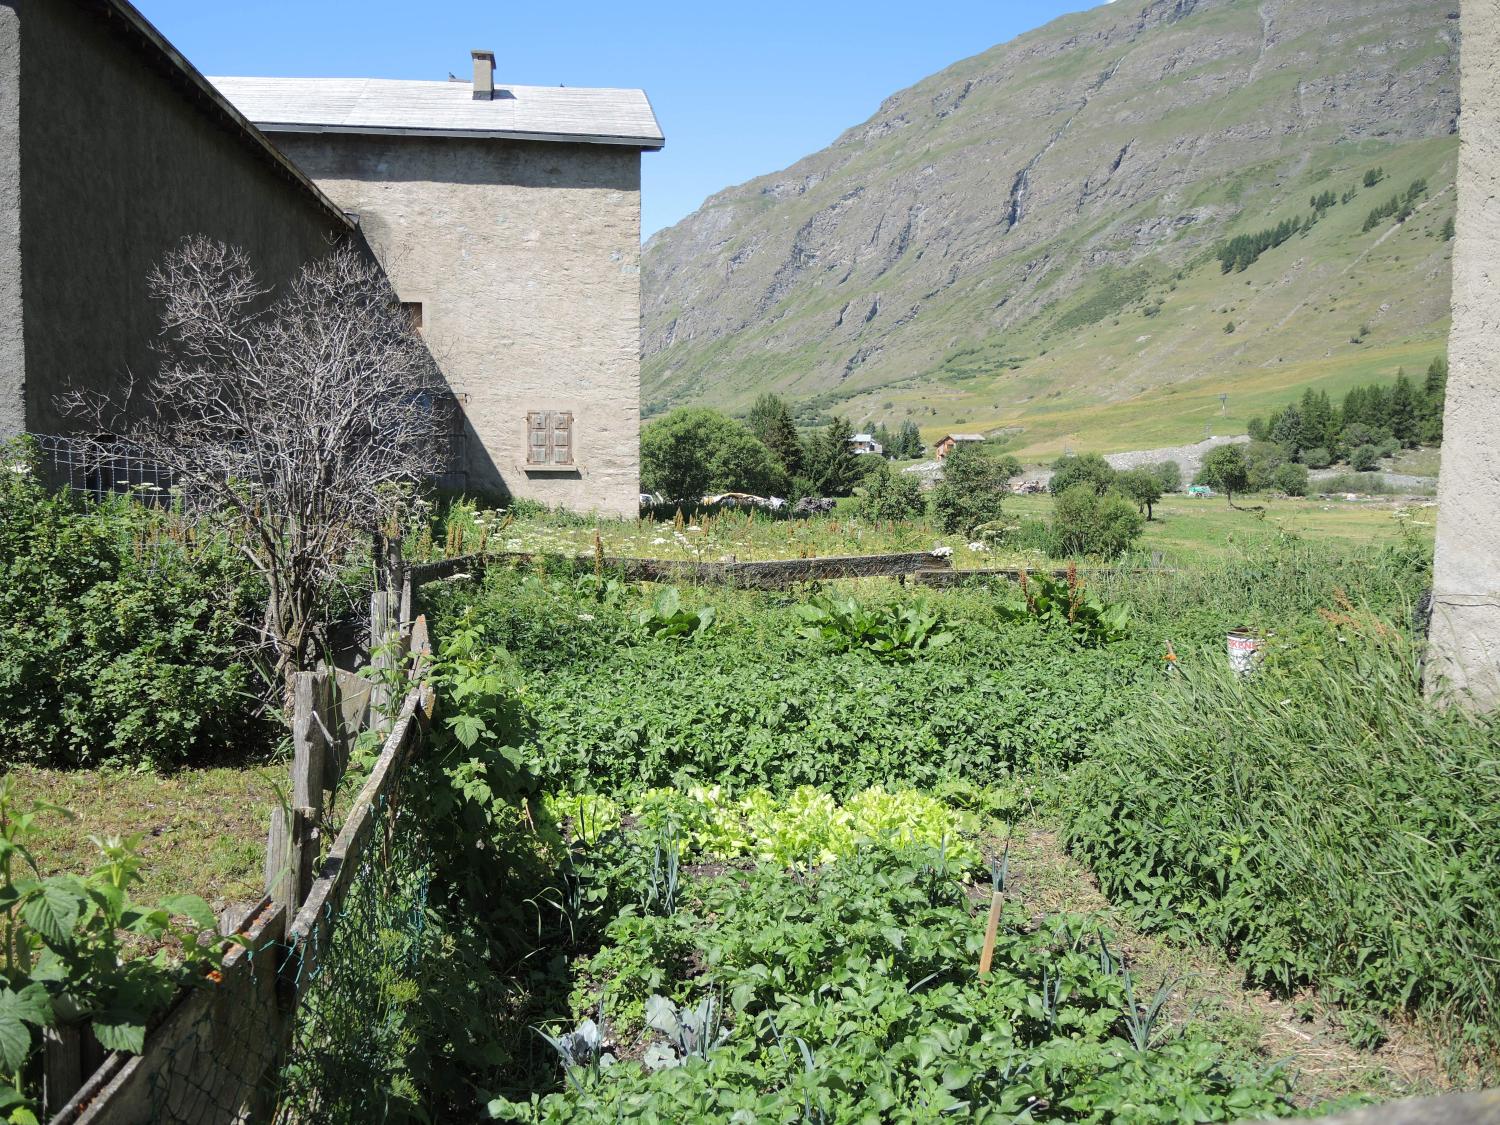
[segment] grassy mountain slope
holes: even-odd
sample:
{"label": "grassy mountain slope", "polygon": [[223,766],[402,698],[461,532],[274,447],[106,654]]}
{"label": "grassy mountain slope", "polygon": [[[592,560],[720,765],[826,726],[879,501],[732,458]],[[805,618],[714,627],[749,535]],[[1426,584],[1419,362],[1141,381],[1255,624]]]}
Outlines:
{"label": "grassy mountain slope", "polygon": [[[697,401],[738,410],[767,388],[796,400],[806,420],[835,410],[859,420],[917,420],[925,431],[1018,429],[1016,447],[1041,454],[1069,446],[1108,450],[1176,443],[1243,428],[1244,420],[1309,382],[1331,389],[1426,364],[1447,333],[1450,245],[1440,235],[1455,206],[1457,7],[1419,0],[1156,0],[1141,7],[1117,3],[1063,18],[948,69],[888,99],[873,118],[786,170],[712,196],[698,212],[649,240],[644,258],[644,385],[648,412]],[[1309,215],[1312,194],[1357,192],[1242,272],[1222,273],[1213,251],[1225,238]],[[1420,177],[1429,186],[1409,221],[1361,231],[1369,210]],[[1363,173],[1379,165],[1386,179],[1365,188]]]}

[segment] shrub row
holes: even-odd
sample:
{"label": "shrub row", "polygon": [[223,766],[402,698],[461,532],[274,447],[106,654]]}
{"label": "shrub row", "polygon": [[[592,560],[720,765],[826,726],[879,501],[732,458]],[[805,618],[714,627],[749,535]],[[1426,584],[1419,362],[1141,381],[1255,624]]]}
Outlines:
{"label": "shrub row", "polygon": [[243,744],[257,701],[249,692],[250,671],[240,660],[242,619],[254,601],[254,589],[228,545],[198,538],[168,515],[119,498],[96,506],[44,491],[19,460],[0,480],[0,760],[56,766],[129,765],[176,766]]}

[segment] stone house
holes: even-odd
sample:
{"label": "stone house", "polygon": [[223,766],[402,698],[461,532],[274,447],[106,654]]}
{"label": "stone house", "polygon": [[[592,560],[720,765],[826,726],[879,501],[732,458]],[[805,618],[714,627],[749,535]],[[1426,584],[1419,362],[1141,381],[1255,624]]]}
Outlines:
{"label": "stone house", "polygon": [[939,461],[944,461],[955,446],[961,443],[982,443],[985,439],[983,434],[973,434],[951,433],[941,438],[934,446],[934,456]]}
{"label": "stone house", "polygon": [[356,226],[313,182],[240,114],[129,5],[115,0],[6,0],[0,3],[0,436],[64,434],[70,422],[57,411],[54,397],[71,386],[98,391],[157,362],[150,348],[159,331],[158,313],[146,293],[146,276],[163,254],[185,235],[198,233],[244,247],[263,280],[274,285],[291,279],[304,261],[357,234]]}
{"label": "stone house", "polygon": [[63,433],[51,400],[69,384],[104,384],[149,365],[157,318],[143,285],[150,266],[184,234],[202,233],[245,248],[264,280],[276,285],[336,239],[350,239],[376,256],[424,336],[462,409],[462,457],[452,468],[466,488],[610,514],[634,515],[638,506],[640,157],[665,142],[643,91],[496,85],[492,54],[473,51],[473,80],[426,82],[365,79],[205,78],[125,0],[0,0],[0,309],[0,426],[0,433]]}
{"label": "stone house", "polygon": [[652,109],[643,91],[496,85],[491,53],[474,50],[472,82],[362,79],[214,78],[213,84],[325,193],[352,214],[428,342],[467,418],[467,476],[470,489],[502,492],[578,509],[634,516],[639,502],[640,155],[664,144]]}

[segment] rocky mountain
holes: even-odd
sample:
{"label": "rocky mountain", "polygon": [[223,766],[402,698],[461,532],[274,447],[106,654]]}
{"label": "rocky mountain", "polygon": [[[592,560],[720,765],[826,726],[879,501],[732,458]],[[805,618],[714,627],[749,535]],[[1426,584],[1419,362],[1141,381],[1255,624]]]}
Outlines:
{"label": "rocky mountain", "polygon": [[[692,402],[740,410],[767,388],[788,395],[808,422],[834,411],[867,420],[1014,432],[1017,448],[1045,450],[1084,441],[1100,448],[1201,439],[1205,428],[1226,432],[1294,386],[1342,384],[1425,363],[1446,333],[1457,119],[1458,2],[1453,0],[1123,0],[1064,18],[961,62],[887,99],[872,118],[787,169],[721,192],[646,244],[644,260],[644,394],[648,413]],[[1215,252],[1231,236],[1276,230],[1295,232],[1242,268],[1223,268]],[[1369,226],[1370,213],[1397,196],[1411,205]]]}

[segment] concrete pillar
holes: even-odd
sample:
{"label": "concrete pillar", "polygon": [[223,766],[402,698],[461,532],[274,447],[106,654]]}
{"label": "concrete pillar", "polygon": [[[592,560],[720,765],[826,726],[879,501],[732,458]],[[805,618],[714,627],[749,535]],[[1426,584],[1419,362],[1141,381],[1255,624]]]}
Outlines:
{"label": "concrete pillar", "polygon": [[1445,683],[1463,693],[1477,711],[1500,709],[1500,0],[1464,0],[1462,15],[1460,147],[1456,238],[1453,259],[1453,310],[1439,490],[1439,508],[1428,675],[1429,690]]}

